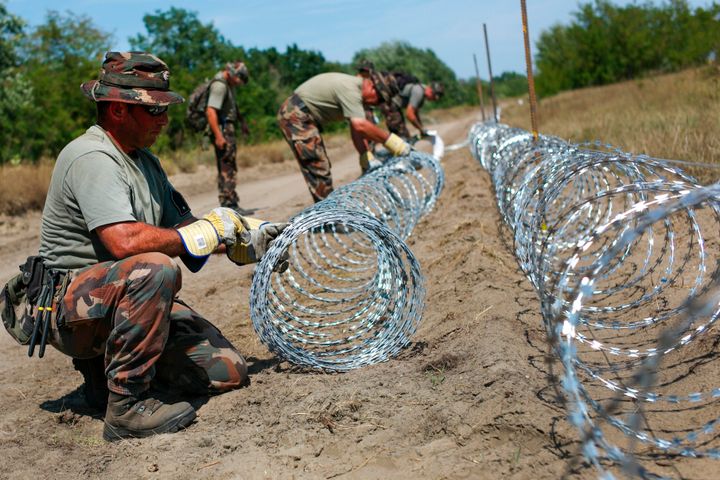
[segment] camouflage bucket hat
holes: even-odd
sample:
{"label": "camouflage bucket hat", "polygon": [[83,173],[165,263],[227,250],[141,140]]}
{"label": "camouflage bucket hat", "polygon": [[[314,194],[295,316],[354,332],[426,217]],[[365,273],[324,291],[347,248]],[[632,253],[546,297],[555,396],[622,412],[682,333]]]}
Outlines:
{"label": "camouflage bucket hat", "polygon": [[362,59],[357,63],[356,68],[357,72],[371,72],[375,70],[374,63],[371,61],[367,59]]}
{"label": "camouflage bucket hat", "polygon": [[144,52],[107,52],[98,79],[86,82],[81,85],[82,92],[90,99],[96,102],[105,101],[113,101],[125,103],[163,106],[185,102],[183,97],[169,89],[169,69],[164,62],[152,54]]}
{"label": "camouflage bucket hat", "polygon": [[231,76],[238,78],[242,80],[245,85],[249,79],[249,74],[248,70],[246,66],[243,62],[237,61],[239,62],[227,62],[226,67]]}
{"label": "camouflage bucket hat", "polygon": [[398,94],[399,92],[397,85],[393,77],[385,72],[370,71],[370,77],[373,83],[379,99],[380,103],[390,104],[394,96]]}

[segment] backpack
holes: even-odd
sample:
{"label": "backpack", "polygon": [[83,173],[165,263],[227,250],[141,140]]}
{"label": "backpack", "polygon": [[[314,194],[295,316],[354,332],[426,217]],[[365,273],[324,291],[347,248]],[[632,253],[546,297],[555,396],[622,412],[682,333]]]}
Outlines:
{"label": "backpack", "polygon": [[393,75],[397,84],[399,91],[402,92],[404,88],[407,84],[416,83],[420,84],[420,80],[415,76],[409,73],[403,72],[393,72],[392,76]]}
{"label": "backpack", "polygon": [[193,131],[201,132],[205,130],[208,124],[207,119],[206,112],[211,84],[215,81],[224,81],[219,79],[214,78],[204,82],[197,86],[193,92],[188,97],[186,113],[186,123]]}

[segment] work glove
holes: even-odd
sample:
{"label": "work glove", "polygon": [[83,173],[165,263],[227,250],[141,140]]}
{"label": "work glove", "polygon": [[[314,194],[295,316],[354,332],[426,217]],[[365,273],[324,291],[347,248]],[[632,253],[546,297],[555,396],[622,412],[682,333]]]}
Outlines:
{"label": "work glove", "polygon": [[394,156],[408,156],[411,150],[411,146],[396,134],[392,133],[384,143],[385,148]]}
{"label": "work glove", "polygon": [[[238,241],[234,244],[227,247],[227,255],[230,260],[239,265],[244,265],[260,261],[275,240],[289,224],[287,223],[278,223],[262,222],[257,219],[245,217],[245,228],[239,236]],[[274,266],[273,270],[279,273],[284,272],[288,267],[289,254],[286,250],[281,256],[279,262]]]}
{"label": "work glove", "polygon": [[228,245],[236,243],[238,232],[242,232],[244,228],[240,214],[229,208],[219,207],[214,209],[202,218],[177,230],[187,252],[194,257],[202,257],[210,254],[222,243]]}
{"label": "work glove", "polygon": [[360,163],[362,174],[364,174],[377,168],[382,166],[382,162],[376,158],[372,152],[368,150],[360,155]]}

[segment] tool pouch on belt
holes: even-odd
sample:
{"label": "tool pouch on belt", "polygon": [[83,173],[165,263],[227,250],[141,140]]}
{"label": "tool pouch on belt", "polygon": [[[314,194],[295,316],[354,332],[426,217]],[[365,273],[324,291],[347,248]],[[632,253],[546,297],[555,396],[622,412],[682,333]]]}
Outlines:
{"label": "tool pouch on belt", "polygon": [[[30,342],[38,315],[36,305],[42,290],[43,284],[51,275],[46,275],[46,269],[40,256],[33,256],[28,258],[25,264],[20,267],[20,273],[14,277],[5,285],[0,293],[0,315],[6,329],[18,343],[25,345]],[[62,298],[64,291],[56,291],[55,294]],[[64,281],[61,290],[66,288],[66,281]]]}

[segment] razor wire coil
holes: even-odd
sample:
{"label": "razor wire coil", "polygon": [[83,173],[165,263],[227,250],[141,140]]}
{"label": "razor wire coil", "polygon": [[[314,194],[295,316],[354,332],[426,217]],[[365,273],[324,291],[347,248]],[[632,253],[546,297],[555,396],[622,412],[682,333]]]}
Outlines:
{"label": "razor wire coil", "polygon": [[720,223],[720,184],[704,188],[670,162],[641,155],[634,155],[600,143],[573,145],[555,137],[541,136],[534,142],[531,133],[493,122],[474,125],[468,134],[471,153],[490,174],[500,214],[510,229],[518,264],[537,291],[549,342],[563,369],[561,382],[569,411],[568,420],[581,432],[582,454],[607,478],[613,478],[608,459],[626,475],[659,478],[639,462],[660,452],[672,456],[720,459],[718,444],[720,421],[720,389],[717,385],[720,351],[715,324],[720,313],[720,244],[717,233]]}
{"label": "razor wire coil", "polygon": [[[417,261],[405,242],[421,218],[432,210],[444,185],[444,174],[438,159],[414,150],[409,156],[388,159],[383,165],[335,191],[326,199],[297,214],[282,234],[275,240],[256,268],[250,292],[250,306],[253,325],[261,341],[278,356],[298,365],[327,370],[344,371],[386,360],[397,354],[409,343],[421,320],[425,297],[424,279]],[[289,268],[283,273],[272,271],[286,251],[289,255]]]}

